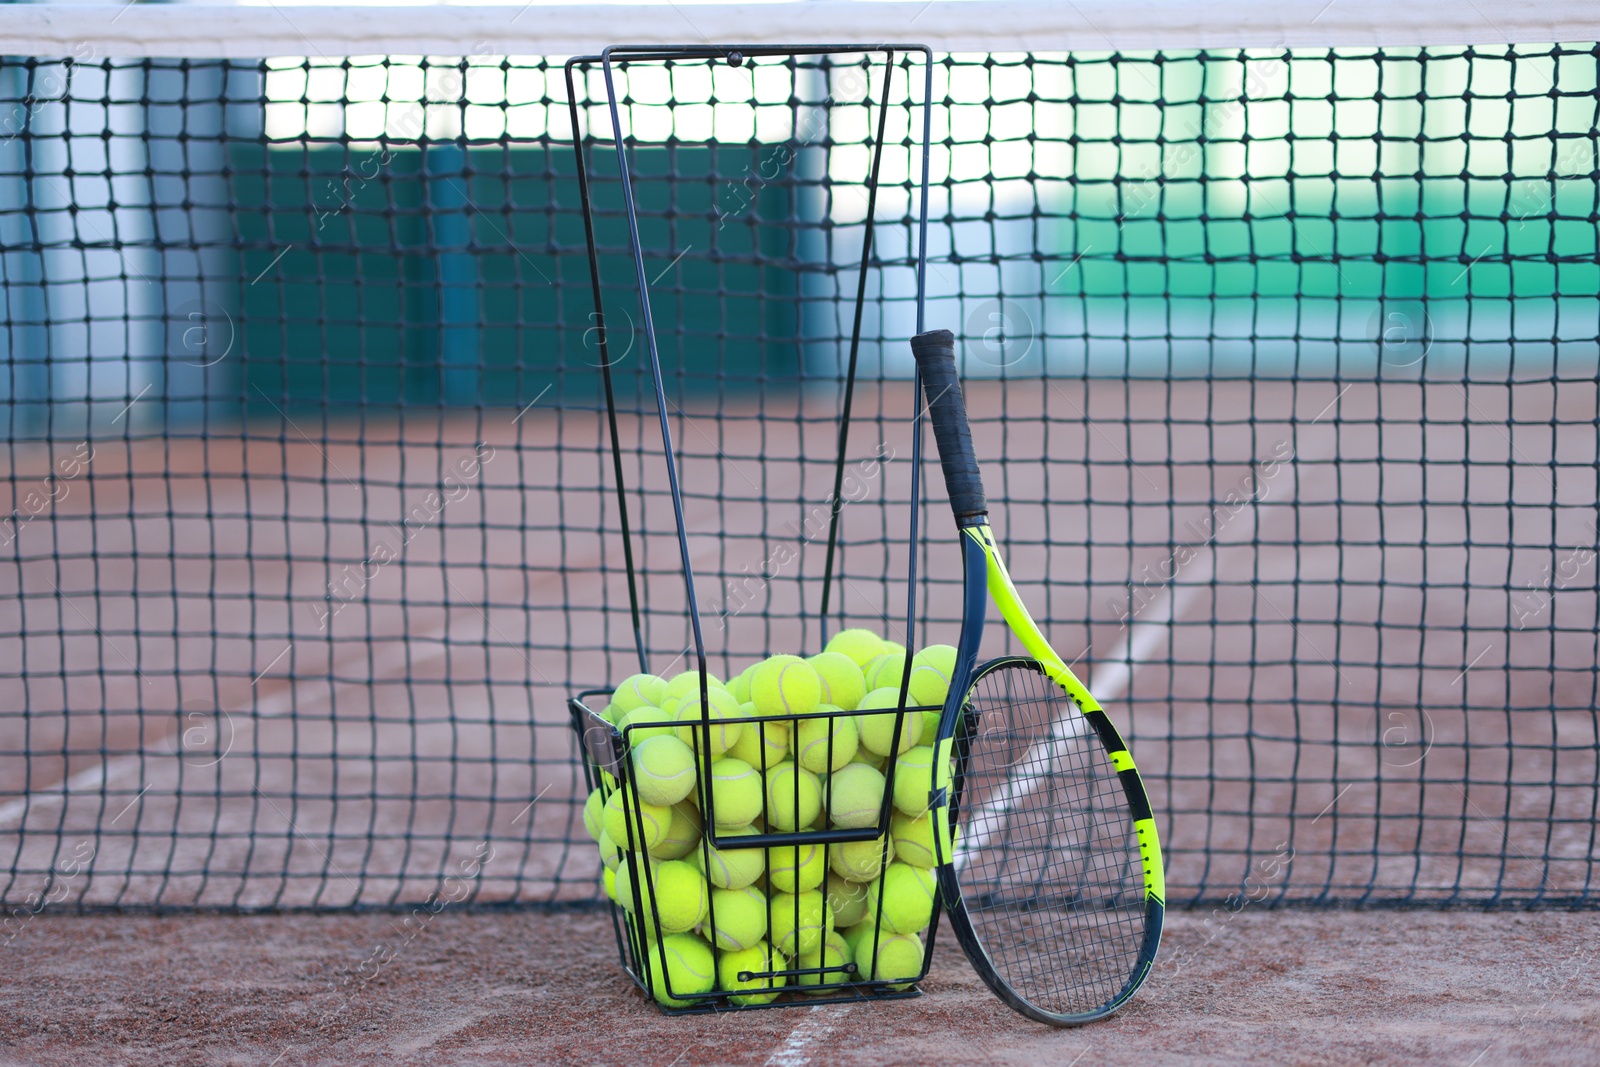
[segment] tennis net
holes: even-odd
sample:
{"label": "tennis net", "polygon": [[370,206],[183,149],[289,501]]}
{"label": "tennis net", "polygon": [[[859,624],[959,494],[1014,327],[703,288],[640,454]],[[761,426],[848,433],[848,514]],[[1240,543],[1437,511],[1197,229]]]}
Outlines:
{"label": "tennis net", "polygon": [[[0,401],[5,503],[0,543],[0,900],[9,908],[266,908],[577,902],[598,896],[564,700],[637,670],[563,64],[611,41],[926,40],[934,49],[927,322],[959,333],[975,438],[1013,575],[1058,649],[1081,660],[1140,757],[1165,835],[1173,903],[1597,903],[1597,442],[1600,21],[1543,4],[1537,24],[1434,11],[1433,25],[1365,1],[1338,0],[1319,14],[1267,3],[1201,24],[1178,5],[802,4],[733,9],[475,8],[452,14],[347,8],[6,8],[10,56],[0,60]],[[954,640],[960,569],[933,507],[924,544],[908,543],[915,204],[920,78],[883,76],[848,54],[624,75],[619,84],[713,672],[724,675],[769,652],[816,651],[839,417],[865,223],[873,100],[889,99],[830,623],[903,634],[907,562],[919,552],[917,642]],[[688,665],[683,582],[642,343],[612,324],[620,436],[650,669],[667,674]],[[602,291],[625,310],[634,284],[602,82],[591,67],[575,80],[593,174]]]}

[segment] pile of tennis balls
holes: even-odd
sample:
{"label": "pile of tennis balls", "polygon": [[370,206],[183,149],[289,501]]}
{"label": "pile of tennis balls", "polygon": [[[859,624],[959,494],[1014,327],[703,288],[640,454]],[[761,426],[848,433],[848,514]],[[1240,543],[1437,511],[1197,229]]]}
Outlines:
{"label": "pile of tennis balls", "polygon": [[[625,733],[639,805],[613,781],[588,796],[584,824],[599,846],[606,894],[639,922],[656,1000],[673,1008],[693,1003],[667,993],[692,994],[721,991],[739,1005],[770,1003],[784,990],[786,978],[753,978],[751,972],[856,965],[856,971],[797,977],[795,990],[842,981],[913,979],[921,972],[925,933],[933,918],[936,893],[935,822],[929,807],[938,712],[897,712],[903,676],[910,669],[908,706],[942,706],[957,657],[952,645],[931,645],[908,658],[906,648],[862,628],[840,631],[814,656],[777,655],[752,665],[727,683],[709,675],[703,703],[698,670],[665,679],[641,673],[622,681],[601,715]],[[700,747],[710,741],[710,790],[718,837],[873,826],[879,819],[890,761],[894,761],[891,830],[887,839],[838,844],[736,849],[707,847],[701,810]],[[805,719],[784,717],[836,710],[855,714]],[[753,716],[776,716],[759,724],[728,721]],[[650,887],[633,887],[648,863]]]}

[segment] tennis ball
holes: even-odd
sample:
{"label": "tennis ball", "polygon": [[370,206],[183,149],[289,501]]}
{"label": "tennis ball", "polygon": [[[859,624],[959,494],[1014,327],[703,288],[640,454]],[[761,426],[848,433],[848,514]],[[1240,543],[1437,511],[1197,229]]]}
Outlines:
{"label": "tennis ball", "polygon": [[616,724],[617,720],[623,713],[613,704],[609,702],[598,713],[601,718],[610,723]]}
{"label": "tennis ball", "polygon": [[885,931],[874,938],[869,931],[860,937],[856,945],[853,960],[859,972],[859,980],[885,981],[903,980],[887,988],[898,990],[906,988],[915,981],[922,971],[924,948],[919,938],[909,934],[891,934]]}
{"label": "tennis ball", "polygon": [[696,779],[694,753],[688,745],[673,736],[656,736],[648,738],[632,751],[634,782],[642,801],[661,806],[670,806],[684,799],[693,791]]}
{"label": "tennis ball", "polygon": [[604,830],[602,829],[598,843],[600,857],[606,869],[615,871],[621,860],[621,850]]}
{"label": "tennis ball", "polygon": [[[653,892],[654,910],[662,932],[666,934],[685,932],[701,922],[706,915],[708,891],[706,880],[700,871],[691,864],[680,860],[665,861],[654,868],[648,887]],[[648,900],[645,909],[650,910]]]}
{"label": "tennis ball", "polygon": [[722,758],[711,764],[711,777],[712,809],[715,825],[719,830],[740,828],[749,825],[762,812],[762,783],[759,774],[747,762],[734,758]]}
{"label": "tennis ball", "polygon": [[[914,817],[897,811],[891,818],[891,834],[897,859],[918,868],[931,869],[938,865],[938,855],[935,850],[935,817],[931,810]],[[952,855],[952,843],[947,835],[942,843],[944,857],[948,862]]]}
{"label": "tennis ball", "polygon": [[[920,713],[897,713],[899,694],[897,689],[880,688],[866,694],[857,710],[857,726],[861,747],[879,755],[903,754],[916,745],[921,735],[923,721]],[[896,721],[901,722],[898,748],[891,754]]]}
{"label": "tennis ball", "polygon": [[765,817],[769,827],[778,832],[793,832],[811,825],[821,811],[821,788],[816,774],[785,760],[768,771],[766,795],[767,804]]}
{"label": "tennis ball", "polygon": [[850,659],[859,667],[863,667],[884,651],[882,639],[868,630],[857,628],[842,630],[828,641],[824,651],[840,653]]}
{"label": "tennis ball", "polygon": [[596,788],[590,792],[586,800],[583,815],[585,829],[592,839],[598,842],[603,829],[602,814],[605,801],[600,789]]}
{"label": "tennis ball", "polygon": [[767,898],[762,892],[751,887],[736,889],[713,889],[710,893],[707,913],[702,929],[703,935],[709,938],[717,948],[725,952],[741,950],[752,946],[767,933]]}
{"label": "tennis ball", "polygon": [[895,933],[910,934],[924,930],[931,922],[937,886],[936,878],[931,872],[897,860],[887,867],[882,877],[883,891],[880,906],[880,918],[886,929]]}
{"label": "tennis ball", "polygon": [[893,790],[895,807],[906,814],[914,816],[926,811],[929,805],[932,783],[933,747],[920,745],[909,750],[895,760]]}
{"label": "tennis ball", "polygon": [[852,762],[870,766],[881,773],[885,773],[889,762],[888,757],[871,752],[863,748],[859,748]]}
{"label": "tennis ball", "polygon": [[771,657],[759,665],[751,676],[751,700],[761,715],[793,715],[810,713],[821,702],[822,684],[819,676],[810,664],[797,656],[781,655]]}
{"label": "tennis ball", "polygon": [[868,692],[878,689],[891,688],[898,692],[902,682],[906,666],[904,654],[884,654],[877,657],[862,670]]}
{"label": "tennis ball", "polygon": [[627,678],[617,686],[611,699],[611,704],[623,714],[644,706],[658,706],[658,702],[667,684],[663,679],[651,674],[636,674]]}
{"label": "tennis ball", "polygon": [[[840,877],[855,882],[867,882],[879,876],[884,864],[893,860],[896,854],[896,846],[892,838],[882,837],[872,840],[829,845],[829,865],[832,872]],[[854,923],[841,920],[841,925],[851,925]]]}
{"label": "tennis ball", "polygon": [[810,657],[807,661],[817,673],[822,684],[821,702],[835,706],[847,711],[853,711],[868,690],[860,666],[844,653],[826,651]]}
{"label": "tennis ball", "polygon": [[815,951],[822,941],[826,931],[831,928],[831,920],[822,892],[811,890],[799,894],[777,893],[772,896],[769,920],[772,945],[786,956]]}
{"label": "tennis ball", "polygon": [[607,898],[614,902],[616,901],[615,882],[615,872],[609,868],[602,869],[602,886]]}
{"label": "tennis ball", "polygon": [[652,737],[670,737],[674,731],[672,715],[656,707],[637,707],[625,715],[616,727],[621,730],[629,745],[639,745]]}
{"label": "tennis ball", "polygon": [[795,893],[816,888],[822,884],[828,868],[825,848],[815,844],[776,847],[771,850],[768,862],[767,877],[772,887],[783,892]]}
{"label": "tennis ball", "polygon": [[[871,938],[877,929],[875,922],[869,919],[843,929],[839,931],[839,935],[846,945],[848,957],[853,961],[856,952],[863,938]],[[855,979],[859,980],[862,976],[856,974]],[[863,887],[870,889],[874,887]]]}
{"label": "tennis ball", "polygon": [[750,680],[758,664],[752,664],[726,684],[726,688],[740,704],[749,703],[751,699],[750,694]]}
{"label": "tennis ball", "polygon": [[[791,745],[796,762],[805,769],[818,774],[836,771],[848,764],[858,750],[857,728],[852,716],[836,715],[832,717],[800,720],[793,734]],[[826,704],[818,704],[815,710],[821,712],[841,710]]]}
{"label": "tennis ball", "polygon": [[944,705],[954,673],[957,653],[953,646],[940,644],[921,649],[912,659],[909,696],[913,703],[920,705]]}
{"label": "tennis ball", "polygon": [[[738,889],[752,885],[765,871],[765,851],[760,848],[719,848],[708,846],[705,850],[695,852],[695,858],[704,871],[710,884],[719,888]],[[721,836],[750,836],[759,832],[753,828],[744,828],[730,831],[722,831]]]}
{"label": "tennis ball", "polygon": [[906,646],[888,639],[884,639],[881,654],[906,656],[907,652]]}
{"label": "tennis ball", "polygon": [[[759,769],[764,769],[777,763],[787,756],[790,744],[792,720],[766,720],[743,723],[738,739],[727,751],[727,755],[740,759]],[[753,717],[758,714],[752,703],[746,703],[739,708],[741,716]]]}
{"label": "tennis ball", "polygon": [[[635,805],[629,801],[625,790],[617,789],[607,800],[602,813],[602,828],[620,848],[646,850],[660,843],[670,822],[671,815],[669,807],[647,803],[639,803],[635,817]],[[643,840],[638,839],[642,832]]]}
{"label": "tennis ball", "polygon": [[[700,673],[695,670],[680,672],[664,684],[658,706],[665,707],[667,701],[682,701],[687,698],[700,699]],[[725,685],[716,676],[707,672],[706,679],[708,691],[725,691]]]}
{"label": "tennis ball", "polygon": [[842,878],[837,873],[829,873],[825,885],[826,902],[836,926],[846,928],[862,922],[871,914],[868,898],[869,885]]}
{"label": "tennis ball", "polygon": [[716,981],[715,957],[711,946],[698,936],[685,932],[664,937],[659,943],[649,942],[646,948],[648,958],[646,983],[656,1001],[665,1007],[687,1007],[697,1003],[681,997],[712,991]]}
{"label": "tennis ball", "polygon": [[672,736],[674,732],[674,718],[670,713],[655,707],[645,706],[626,713],[618,724],[619,730],[623,730],[629,746],[637,746],[647,739],[656,736]]}
{"label": "tennis ball", "polygon": [[641,901],[648,910],[648,894],[643,881],[639,883],[639,901],[634,900],[634,885],[635,865],[646,861],[628,858],[614,870],[614,886],[617,903],[632,915],[636,912]]}
{"label": "tennis ball", "polygon": [[[678,724],[675,731],[678,739],[698,752],[701,741],[709,734],[712,759],[720,758],[736,741],[743,727],[743,723],[725,721],[741,717],[740,705],[724,689],[711,692],[709,709],[703,707],[698,697],[687,697],[678,705],[675,715]],[[709,721],[709,727],[701,725]]]}
{"label": "tennis ball", "polygon": [[762,992],[738,992],[727,999],[737,1005],[766,1004],[775,999],[789,978],[783,975],[757,977],[784,968],[784,961],[775,955],[767,942],[761,941],[743,950],[722,953],[718,963],[718,988],[728,991],[758,990]]}
{"label": "tennis ball", "polygon": [[804,988],[831,985],[853,980],[853,973],[844,969],[851,962],[848,946],[841,935],[829,929],[825,934],[822,944],[814,951],[801,953],[796,959],[796,969],[821,970],[816,974],[803,974],[795,976],[795,985],[802,987],[799,991],[812,995],[836,991],[822,988]]}
{"label": "tennis ball", "polygon": [[648,851],[653,858],[661,860],[683,859],[699,844],[702,827],[700,813],[687,799],[672,805],[670,822],[661,842]]}
{"label": "tennis ball", "polygon": [[885,786],[885,776],[866,764],[851,763],[829,778],[829,818],[834,826],[845,828],[862,828],[877,825],[881,810]]}

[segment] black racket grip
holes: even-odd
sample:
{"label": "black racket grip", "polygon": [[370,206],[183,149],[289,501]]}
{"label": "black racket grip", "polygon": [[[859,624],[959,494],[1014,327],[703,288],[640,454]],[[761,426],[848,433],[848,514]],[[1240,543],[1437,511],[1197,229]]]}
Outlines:
{"label": "black racket grip", "polygon": [[951,504],[958,526],[966,526],[981,521],[987,514],[986,500],[973,448],[964,399],[957,373],[954,355],[954,336],[950,330],[939,329],[922,333],[912,338],[911,345],[920,372]]}

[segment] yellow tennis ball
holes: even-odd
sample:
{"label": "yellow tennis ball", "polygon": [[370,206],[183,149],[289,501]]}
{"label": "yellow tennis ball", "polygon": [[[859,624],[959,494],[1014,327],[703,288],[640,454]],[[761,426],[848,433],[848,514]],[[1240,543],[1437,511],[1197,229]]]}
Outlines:
{"label": "yellow tennis ball", "polygon": [[813,667],[798,656],[781,655],[771,657],[758,665],[751,677],[751,700],[760,714],[772,716],[805,714],[813,711],[821,701],[822,683]]}
{"label": "yellow tennis ball", "polygon": [[[796,762],[805,769],[818,774],[836,771],[848,764],[858,750],[858,740],[856,724],[851,716],[842,715],[800,720],[793,734],[791,745]],[[827,704],[819,704],[815,711],[826,712],[840,710]]]}
{"label": "yellow tennis ball", "polygon": [[655,736],[646,739],[642,744],[633,749],[631,754],[635,786],[642,801],[661,806],[670,806],[684,799],[693,791],[696,780],[694,753],[689,746],[674,736]]}
{"label": "yellow tennis ball", "polygon": [[609,868],[603,868],[602,873],[602,886],[607,898],[614,902],[616,901],[615,882],[615,874],[613,870]]}
{"label": "yellow tennis ball", "polygon": [[677,705],[675,733],[678,739],[698,752],[703,739],[709,735],[711,756],[715,759],[723,755],[736,741],[743,727],[743,723],[725,721],[742,717],[740,707],[725,690],[715,690],[711,693],[709,710],[702,705],[698,697],[687,697]]}
{"label": "yellow tennis ball", "polygon": [[610,703],[623,714],[644,706],[656,706],[667,684],[663,679],[651,674],[636,674],[627,678],[616,687]]}
{"label": "yellow tennis ball", "polygon": [[637,746],[647,739],[656,736],[673,736],[675,729],[674,725],[675,717],[663,710],[652,706],[645,706],[626,713],[618,724],[630,746]]}
{"label": "yellow tennis ball", "polygon": [[750,694],[750,680],[758,664],[752,664],[728,682],[726,688],[740,704],[749,703],[751,699]]}
{"label": "yellow tennis ball", "polygon": [[[700,694],[700,674],[696,669],[679,673],[665,683],[657,706],[664,706],[666,701],[681,701],[691,696],[698,701]],[[717,677],[707,672],[706,679],[708,691],[725,691],[726,687]]]}
{"label": "yellow tennis ball", "polygon": [[[738,739],[727,751],[727,755],[740,759],[759,769],[764,769],[778,763],[788,755],[791,737],[792,720],[763,720],[743,723]],[[741,717],[753,717],[757,715],[753,704],[747,703],[740,708]]]}
{"label": "yellow tennis ball", "polygon": [[902,644],[885,638],[883,642],[882,654],[889,655],[896,655],[905,656],[907,653],[907,648]]}
{"label": "yellow tennis ball", "polygon": [[766,935],[767,927],[767,898],[763,892],[752,886],[738,889],[711,889],[709,896],[709,905],[701,931],[720,951],[737,951],[750,947]]}
{"label": "yellow tennis ball", "polygon": [[[869,882],[880,874],[884,864],[893,860],[895,856],[895,845],[892,838],[881,837],[873,840],[841,843],[829,845],[829,866],[833,872],[842,878],[857,882]],[[841,921],[841,925],[853,925],[853,922]]]}
{"label": "yellow tennis ball", "polygon": [[[882,688],[869,692],[857,709],[857,723],[860,746],[877,755],[903,754],[918,743],[922,732],[923,722],[921,713],[906,713],[894,711],[900,706],[898,689]],[[900,734],[898,748],[893,745],[893,735],[898,721]]]}
{"label": "yellow tennis ball", "polygon": [[714,824],[719,830],[733,829],[747,826],[762,813],[762,783],[758,772],[747,763],[735,758],[722,758],[711,764],[711,799]]}
{"label": "yellow tennis ball", "polygon": [[825,883],[826,902],[837,928],[847,928],[865,920],[870,913],[868,898],[869,885],[849,880],[830,872]]}
{"label": "yellow tennis ball", "polygon": [[[863,748],[859,748],[852,762],[870,766],[881,773],[885,773],[888,767],[889,761],[888,757],[871,752]],[[858,721],[858,738],[859,736],[859,719]]]}
{"label": "yellow tennis ball", "polygon": [[707,883],[701,872],[691,864],[678,859],[661,863],[655,867],[648,885],[653,897],[655,915],[664,934],[679,933],[689,930],[702,921],[706,914],[708,891]]}
{"label": "yellow tennis ball", "polygon": [[[723,848],[709,847],[704,854],[698,850],[693,856],[703,869],[710,884],[719,888],[732,889],[744,888],[755,883],[765,870],[765,851],[761,848]],[[758,831],[753,828],[747,827],[741,829],[720,831],[722,837],[755,835]]]}
{"label": "yellow tennis ball", "polygon": [[772,896],[769,917],[771,944],[786,956],[815,951],[822,941],[826,931],[832,927],[822,892],[811,890],[799,894],[777,893]]}
{"label": "yellow tennis ball", "polygon": [[859,667],[863,667],[873,659],[884,652],[883,640],[869,630],[856,628],[841,631],[828,641],[824,651],[840,653],[850,659]]}
{"label": "yellow tennis ball", "polygon": [[[915,817],[896,811],[891,819],[891,834],[896,856],[901,861],[922,869],[931,869],[938,865],[938,855],[935,850],[936,819],[931,809]],[[942,843],[944,859],[948,862],[952,856],[952,843],[947,835]]]}
{"label": "yellow tennis ball", "polygon": [[776,847],[771,850],[768,861],[767,877],[771,887],[784,892],[795,893],[816,888],[822,884],[828,868],[825,847],[814,844]]}
{"label": "yellow tennis ball", "polygon": [[799,954],[796,959],[796,969],[818,971],[819,973],[797,975],[794,980],[800,991],[812,996],[836,991],[817,987],[852,981],[853,975],[844,968],[850,961],[849,948],[841,935],[829,929],[816,950]]}
{"label": "yellow tennis ball", "polygon": [[583,815],[583,821],[586,831],[592,839],[598,842],[603,831],[602,815],[605,800],[600,789],[596,788],[590,792],[586,800]]}
{"label": "yellow tennis ball", "polygon": [[641,906],[649,913],[649,899],[646,885],[641,879],[638,884],[638,899],[635,898],[634,886],[636,866],[650,861],[627,856],[614,871],[614,885],[616,902],[632,915],[637,915]]}
{"label": "yellow tennis ball", "polygon": [[904,934],[918,933],[931,923],[938,882],[932,872],[898,860],[887,867],[882,877],[883,891],[880,909],[881,922],[891,932]]}
{"label": "yellow tennis ball", "polygon": [[929,746],[920,745],[912,748],[895,760],[893,789],[894,805],[900,811],[913,816],[920,814],[928,809],[932,787],[933,748]]}
{"label": "yellow tennis ball", "polygon": [[875,939],[869,932],[861,936],[855,947],[854,961],[859,973],[858,980],[898,981],[887,988],[901,990],[913,983],[922,972],[924,948],[919,938],[910,934],[890,934],[882,931]]}
{"label": "yellow tennis ball", "polygon": [[887,653],[877,657],[863,669],[864,679],[868,692],[879,689],[892,688],[898,693],[905,672],[906,662],[904,655]]}
{"label": "yellow tennis ball", "polygon": [[621,849],[646,850],[660,843],[670,822],[671,812],[667,806],[644,803],[635,804],[629,800],[627,790],[617,789],[607,800],[602,813],[602,828]]}
{"label": "yellow tennis ball", "polygon": [[817,673],[822,684],[821,702],[835,706],[847,711],[853,711],[868,690],[860,666],[848,656],[840,652],[826,651],[810,657],[807,661]]}
{"label": "yellow tennis ball", "polygon": [[598,842],[598,847],[601,860],[606,869],[615,871],[621,861],[622,851],[602,828]]}
{"label": "yellow tennis ball", "polygon": [[[862,939],[873,937],[877,929],[876,922],[870,919],[839,930],[839,935],[846,945],[848,958],[853,962],[858,947]],[[863,976],[856,974],[854,980],[860,980]]]}
{"label": "yellow tennis ball", "polygon": [[702,829],[700,813],[687,799],[672,805],[670,822],[661,842],[648,850],[651,856],[659,860],[683,859],[699,844]]}
{"label": "yellow tennis ball", "polygon": [[647,945],[646,983],[656,1001],[666,1007],[687,1007],[697,1002],[684,997],[711,991],[716,983],[716,964],[712,947],[697,935],[680,933],[665,937],[659,943],[651,941]]}
{"label": "yellow tennis ball", "polygon": [[765,817],[769,827],[778,832],[793,832],[811,825],[821,811],[821,788],[817,776],[810,771],[798,767],[791,761],[783,761],[768,771],[767,780]]}
{"label": "yellow tennis ball", "polygon": [[954,674],[957,652],[954,646],[940,644],[929,646],[918,652],[912,659],[909,696],[913,703],[919,705],[943,705]]}
{"label": "yellow tennis ball", "polygon": [[787,975],[772,975],[771,972],[785,969],[784,961],[773,953],[771,946],[764,940],[747,948],[722,954],[718,962],[718,988],[734,993],[727,999],[735,1005],[766,1004],[775,999],[788,980]]}
{"label": "yellow tennis ball", "polygon": [[830,777],[828,785],[829,798],[829,820],[834,826],[844,828],[862,828],[877,825],[884,797],[885,780],[883,775],[868,765],[852,762]]}

